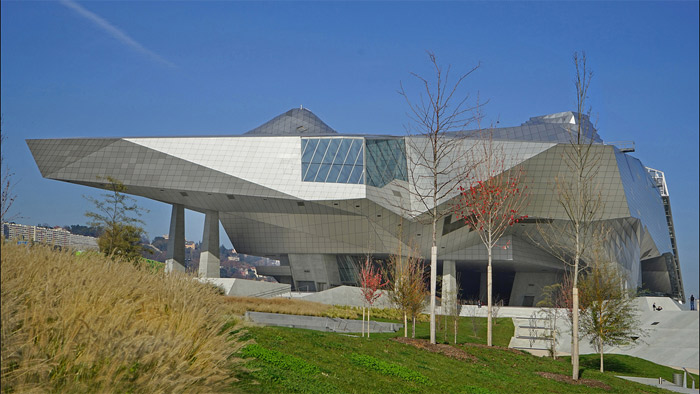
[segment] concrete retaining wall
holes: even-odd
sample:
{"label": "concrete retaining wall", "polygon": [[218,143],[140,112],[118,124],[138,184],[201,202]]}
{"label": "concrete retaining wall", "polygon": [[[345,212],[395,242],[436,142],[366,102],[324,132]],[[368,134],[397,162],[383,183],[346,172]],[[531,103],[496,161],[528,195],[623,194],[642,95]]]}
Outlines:
{"label": "concrete retaining wall", "polygon": [[[360,333],[362,330],[362,321],[336,318],[306,316],[282,314],[257,312],[246,312],[246,318],[255,323],[270,326],[276,326],[309,329],[320,331],[348,333]],[[402,324],[371,321],[369,326],[371,333],[382,333],[395,332],[403,327]]]}
{"label": "concrete retaining wall", "polygon": [[248,296],[273,295],[288,294],[290,290],[291,286],[287,284],[274,283],[242,279],[230,278],[199,278],[200,281],[213,284],[223,289],[225,294],[229,296]]}

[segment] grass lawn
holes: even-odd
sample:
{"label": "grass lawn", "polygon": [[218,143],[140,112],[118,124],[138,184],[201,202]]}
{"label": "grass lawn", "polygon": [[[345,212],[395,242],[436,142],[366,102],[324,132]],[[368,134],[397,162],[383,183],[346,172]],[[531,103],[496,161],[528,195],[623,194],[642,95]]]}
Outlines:
{"label": "grass lawn", "polygon": [[[484,342],[485,319],[478,318],[477,337],[473,336],[471,318],[462,318],[457,347],[465,352],[470,358],[459,360],[391,340],[392,337],[403,336],[403,332],[392,334],[377,334],[368,339],[355,336],[279,327],[247,327],[246,338],[256,345],[245,348],[238,356],[246,360],[245,368],[238,367],[234,374],[240,380],[232,385],[233,392],[266,393],[525,393],[599,392],[622,393],[654,393],[666,391],[622,380],[613,376],[621,372],[599,373],[597,363],[589,361],[589,356],[584,357],[582,378],[597,380],[609,389],[572,384],[543,377],[536,372],[567,375],[571,372],[570,361],[535,357],[528,354],[502,348],[487,348],[479,344]],[[630,375],[659,377],[654,363],[620,362]],[[514,329],[509,319],[501,319],[494,329],[494,343],[506,347]],[[428,338],[427,322],[417,325],[417,337]]]}
{"label": "grass lawn", "polygon": [[[645,377],[656,378],[660,377],[673,383],[673,373],[683,373],[683,371],[653,363],[653,362],[631,356],[612,354],[604,354],[604,368],[606,372],[610,372],[616,375]],[[580,366],[586,370],[599,370],[599,354],[588,354],[580,356]],[[691,387],[691,375],[694,376],[696,389],[700,386],[700,382],[697,375],[693,374],[689,374],[687,381],[688,387]],[[567,361],[571,358],[566,357]]]}

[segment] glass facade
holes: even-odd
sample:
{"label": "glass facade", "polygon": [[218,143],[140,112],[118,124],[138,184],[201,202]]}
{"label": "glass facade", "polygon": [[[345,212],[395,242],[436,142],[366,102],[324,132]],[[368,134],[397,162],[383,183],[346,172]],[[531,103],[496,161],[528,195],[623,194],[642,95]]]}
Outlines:
{"label": "glass facade", "polygon": [[366,138],[367,160],[367,185],[381,188],[395,179],[407,181],[407,166],[405,144],[404,139],[374,139]]}
{"label": "glass facade", "polygon": [[360,184],[364,183],[363,146],[363,140],[359,138],[302,138],[301,142],[302,160],[302,180],[310,182],[341,183]]}
{"label": "glass facade", "polygon": [[657,186],[646,169],[639,160],[615,149],[615,156],[623,188],[626,198],[630,216],[641,220],[654,241],[659,253],[672,252],[669,230],[664,204]]}
{"label": "glass facade", "polygon": [[339,273],[341,281],[344,285],[357,285],[358,272],[359,260],[349,255],[343,255],[337,254],[336,258],[338,265]]}

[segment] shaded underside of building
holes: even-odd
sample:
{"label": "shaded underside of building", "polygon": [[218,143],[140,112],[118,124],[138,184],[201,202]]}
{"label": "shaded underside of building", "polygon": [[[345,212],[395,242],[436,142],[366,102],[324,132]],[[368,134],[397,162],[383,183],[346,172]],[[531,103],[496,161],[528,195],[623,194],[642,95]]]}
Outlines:
{"label": "shaded underside of building", "polygon": [[[218,274],[218,221],[238,252],[274,258],[281,262],[280,266],[257,267],[260,274],[270,275],[301,290],[317,291],[343,284],[356,284],[357,263],[369,254],[379,260],[415,244],[422,256],[430,258],[431,226],[424,223],[425,209],[411,194],[409,162],[426,143],[421,137],[340,134],[306,109],[293,109],[242,135],[229,136],[94,138],[26,140],[43,177],[102,189],[108,176],[123,182],[129,193],[173,205],[170,258],[177,267],[181,237],[184,244],[184,208],[205,213],[204,243],[217,246],[203,249],[212,255],[199,270],[204,277]],[[529,190],[528,219],[510,227],[494,250],[494,294],[510,305],[530,305],[536,303],[544,286],[559,281],[567,267],[546,240],[557,236],[557,226],[566,226],[567,216],[558,202],[554,179],[566,178],[569,170],[563,158],[571,147],[570,134],[579,117],[573,112],[531,118],[520,126],[489,130],[489,138],[505,155],[504,169],[522,167]],[[596,178],[604,203],[596,221],[611,231],[603,247],[626,273],[629,286],[684,299],[668,192],[659,182],[664,173],[649,169],[623,149],[604,144],[586,118],[582,119],[599,166]],[[438,253],[440,266],[452,281],[459,280],[463,299],[485,299],[486,251],[477,234],[457,218],[449,214],[438,222]],[[461,152],[469,152],[483,142],[484,133],[473,133],[460,140]],[[457,196],[456,192],[439,204],[448,208]]]}

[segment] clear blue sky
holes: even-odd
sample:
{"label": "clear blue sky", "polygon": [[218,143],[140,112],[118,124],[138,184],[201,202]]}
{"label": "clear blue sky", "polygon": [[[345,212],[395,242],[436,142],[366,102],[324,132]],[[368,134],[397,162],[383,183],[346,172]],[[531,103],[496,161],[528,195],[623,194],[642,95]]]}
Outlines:
{"label": "clear blue sky", "polygon": [[[604,141],[635,140],[637,157],[646,165],[666,172],[676,227],[686,292],[698,295],[698,104],[698,2],[263,2],[1,2],[1,91],[2,131],[9,138],[2,148],[17,177],[19,223],[83,224],[86,205],[81,195],[98,195],[95,189],[42,179],[23,139],[108,136],[223,135],[240,134],[291,108],[304,105],[339,132],[402,134],[407,108],[396,90],[412,71],[423,74],[429,72],[425,50],[434,50],[442,63],[451,64],[456,71],[465,71],[481,61],[481,67],[467,82],[468,91],[490,101],[485,109],[487,117],[505,126],[518,125],[533,116],[575,109],[571,55],[575,50],[585,50],[595,74],[590,91],[590,103]],[[149,209],[146,229],[151,237],[168,232],[169,206],[141,199],[140,203]],[[203,216],[192,213],[188,214],[187,239],[200,240]]]}

